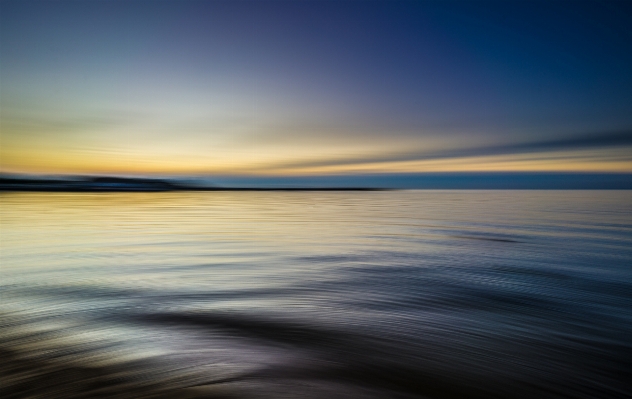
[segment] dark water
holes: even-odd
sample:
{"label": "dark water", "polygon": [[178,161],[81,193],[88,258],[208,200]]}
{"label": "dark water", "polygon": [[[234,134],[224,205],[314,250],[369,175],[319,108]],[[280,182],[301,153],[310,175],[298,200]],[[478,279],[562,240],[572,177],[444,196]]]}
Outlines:
{"label": "dark water", "polygon": [[1,397],[85,397],[405,398],[630,398],[632,382],[632,191],[393,191],[389,192],[252,192],[85,194],[13,193],[1,195],[0,348]]}

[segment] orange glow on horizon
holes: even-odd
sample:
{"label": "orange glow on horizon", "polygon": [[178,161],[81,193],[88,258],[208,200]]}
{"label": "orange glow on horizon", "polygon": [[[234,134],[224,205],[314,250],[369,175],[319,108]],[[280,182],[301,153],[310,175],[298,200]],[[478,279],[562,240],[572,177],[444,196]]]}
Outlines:
{"label": "orange glow on horizon", "polygon": [[274,152],[232,151],[221,157],[206,157],[201,154],[152,154],[111,152],[91,153],[86,151],[60,152],[32,149],[28,151],[11,151],[4,146],[2,150],[2,172],[44,174],[103,174],[126,175],[192,175],[207,174],[281,176],[387,173],[464,172],[632,172],[631,152],[628,148],[575,151],[567,151],[459,157],[394,161],[372,161],[369,155],[364,160],[340,162],[339,153],[327,154],[324,150],[314,155],[294,149]]}

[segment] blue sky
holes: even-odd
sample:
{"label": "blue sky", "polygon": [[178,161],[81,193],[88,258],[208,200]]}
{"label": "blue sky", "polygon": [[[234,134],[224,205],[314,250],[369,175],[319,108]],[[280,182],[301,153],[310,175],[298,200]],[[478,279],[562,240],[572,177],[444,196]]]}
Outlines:
{"label": "blue sky", "polygon": [[79,173],[186,175],[288,176],[463,172],[632,172],[632,6],[630,2],[514,2],[286,1],[182,1],[3,1],[0,6],[0,96],[2,132],[1,165],[4,172],[72,174]]}

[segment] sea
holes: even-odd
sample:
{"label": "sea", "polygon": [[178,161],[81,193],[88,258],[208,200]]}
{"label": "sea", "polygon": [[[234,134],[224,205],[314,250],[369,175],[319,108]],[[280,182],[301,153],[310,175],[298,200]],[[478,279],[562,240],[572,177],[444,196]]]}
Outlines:
{"label": "sea", "polygon": [[0,194],[0,397],[10,398],[453,398],[632,398],[632,191],[600,190],[390,190],[386,191],[240,191],[133,193],[32,193],[7,192]]}

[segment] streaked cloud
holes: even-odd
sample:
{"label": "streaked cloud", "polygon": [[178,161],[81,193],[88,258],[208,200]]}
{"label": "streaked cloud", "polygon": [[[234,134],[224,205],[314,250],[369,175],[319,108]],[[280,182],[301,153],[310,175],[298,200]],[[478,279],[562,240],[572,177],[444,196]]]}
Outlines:
{"label": "streaked cloud", "polygon": [[[276,165],[279,169],[333,167],[346,167],[354,165],[371,165],[420,162],[425,161],[478,159],[482,157],[523,156],[523,162],[528,154],[548,154],[545,159],[557,159],[562,160],[579,157],[571,155],[581,153],[578,149],[590,153],[599,153],[601,159],[607,159],[612,154],[618,153],[629,154],[632,160],[632,152],[628,152],[632,147],[632,131],[621,131],[600,133],[584,134],[563,138],[502,145],[495,145],[429,152],[424,148],[387,154],[380,152],[359,157],[351,157],[323,159],[283,163]],[[617,159],[616,164],[620,165],[621,160]]]}

